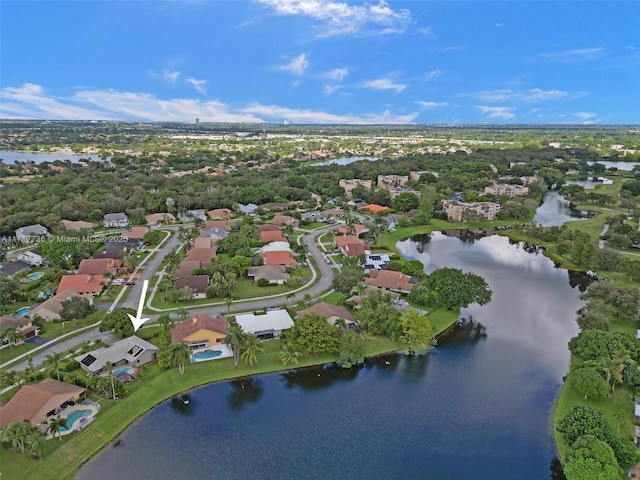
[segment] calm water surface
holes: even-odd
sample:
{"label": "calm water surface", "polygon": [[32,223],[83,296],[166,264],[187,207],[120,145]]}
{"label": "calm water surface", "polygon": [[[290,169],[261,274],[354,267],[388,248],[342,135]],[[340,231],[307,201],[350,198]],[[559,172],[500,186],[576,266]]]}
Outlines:
{"label": "calm water surface", "polygon": [[379,157],[365,156],[355,156],[351,157],[342,157],[334,159],[324,161],[311,164],[311,166],[341,165],[346,165],[360,161],[364,160],[372,162],[379,160]]}
{"label": "calm water surface", "polygon": [[405,257],[423,260],[428,271],[447,265],[484,275],[494,292],[492,303],[482,307],[473,306],[463,311],[466,321],[440,340],[439,345],[425,358],[408,358],[398,355],[368,361],[364,368],[347,370],[326,366],[209,385],[191,392],[188,406],[179,399],[162,403],[122,433],[120,447],[108,446],[78,472],[78,480],[207,478],[228,479],[367,479],[543,480],[549,478],[549,464],[555,453],[551,427],[553,404],[569,365],[568,340],[578,332],[574,313],[581,305],[576,278],[559,268],[530,245],[510,244],[507,238],[466,236],[462,239],[435,233],[418,241],[407,240],[397,245]]}
{"label": "calm water surface", "polygon": [[[5,164],[13,164],[19,161],[22,162],[26,162],[31,161],[37,164],[45,162],[53,162],[57,160],[69,160],[72,162],[83,160],[101,161],[103,159],[97,155],[82,155],[63,153],[39,153],[19,151],[0,151],[0,159],[2,159]],[[106,158],[110,160],[111,156]]]}
{"label": "calm water surface", "polygon": [[533,222],[543,227],[560,226],[569,221],[578,220],[582,219],[580,212],[571,208],[571,203],[555,191],[548,191],[545,195],[542,203],[537,209],[534,217]]}

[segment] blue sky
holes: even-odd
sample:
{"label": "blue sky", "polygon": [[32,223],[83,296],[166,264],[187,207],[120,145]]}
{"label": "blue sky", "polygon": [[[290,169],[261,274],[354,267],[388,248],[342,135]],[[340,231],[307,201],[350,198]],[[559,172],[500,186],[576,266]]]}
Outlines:
{"label": "blue sky", "polygon": [[273,123],[400,123],[497,124],[546,123],[640,124],[640,2],[468,1],[353,1],[331,0],[155,1],[1,1],[0,118],[75,119],[103,119],[157,121],[264,122]]}

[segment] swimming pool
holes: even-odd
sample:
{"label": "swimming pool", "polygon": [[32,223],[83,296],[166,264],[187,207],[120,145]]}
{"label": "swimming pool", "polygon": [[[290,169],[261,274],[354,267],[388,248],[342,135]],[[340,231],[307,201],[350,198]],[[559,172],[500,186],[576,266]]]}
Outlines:
{"label": "swimming pool", "polygon": [[218,357],[222,355],[222,351],[218,350],[209,350],[205,351],[197,352],[191,356],[192,362],[208,360]]}
{"label": "swimming pool", "polygon": [[45,272],[34,272],[27,277],[27,280],[30,281],[36,280],[42,277],[44,273]]}
{"label": "swimming pool", "polygon": [[38,296],[40,298],[48,298],[52,293],[50,289],[47,289],[47,290],[40,292]]}
{"label": "swimming pool", "polygon": [[67,419],[67,428],[61,427],[59,431],[64,432],[73,428],[74,423],[82,418],[90,416],[93,412],[90,410],[75,410],[68,415],[66,419]]}
{"label": "swimming pool", "polygon": [[23,307],[16,311],[16,313],[15,316],[19,318],[22,317],[23,317],[29,312],[30,308],[31,307]]}
{"label": "swimming pool", "polygon": [[113,374],[116,376],[120,375],[124,373],[129,373],[129,367],[121,367],[123,368],[119,368],[113,371]]}

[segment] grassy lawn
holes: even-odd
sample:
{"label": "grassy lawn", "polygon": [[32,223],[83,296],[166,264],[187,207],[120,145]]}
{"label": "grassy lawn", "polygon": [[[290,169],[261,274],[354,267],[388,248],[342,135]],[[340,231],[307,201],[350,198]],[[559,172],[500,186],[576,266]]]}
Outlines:
{"label": "grassy lawn", "polygon": [[321,300],[327,303],[333,304],[334,305],[338,305],[342,306],[342,302],[348,298],[348,295],[345,294],[341,292],[335,291],[323,297],[322,298]]}
{"label": "grassy lawn", "polygon": [[[36,345],[25,343],[20,345],[11,347],[6,347],[0,350],[0,363],[3,364],[15,358],[36,348]],[[6,367],[5,367],[5,369],[11,369]]]}
{"label": "grassy lawn", "polygon": [[[264,343],[265,352],[259,355],[259,365],[249,366],[241,362],[235,367],[231,358],[188,365],[184,375],[180,375],[176,368],[160,373],[155,365],[145,371],[144,378],[134,389],[133,383],[130,395],[120,400],[99,400],[103,407],[96,419],[88,428],[65,437],[61,441],[54,439],[47,441],[43,450],[44,460],[36,461],[6,450],[2,450],[2,461],[0,472],[5,478],[56,479],[70,479],[80,466],[118,436],[121,432],[141,415],[157,404],[179,393],[207,383],[262,373],[281,371],[283,367],[278,357],[280,346],[278,339]],[[400,346],[389,338],[371,337],[364,340],[364,347],[367,356],[396,351]],[[336,360],[332,355],[308,355],[301,358],[298,367],[328,363]]]}
{"label": "grassy lawn", "polygon": [[460,309],[459,307],[449,311],[446,307],[439,307],[435,309],[428,312],[428,317],[432,324],[435,328],[435,334],[437,335],[443,332],[457,321],[460,315]]}

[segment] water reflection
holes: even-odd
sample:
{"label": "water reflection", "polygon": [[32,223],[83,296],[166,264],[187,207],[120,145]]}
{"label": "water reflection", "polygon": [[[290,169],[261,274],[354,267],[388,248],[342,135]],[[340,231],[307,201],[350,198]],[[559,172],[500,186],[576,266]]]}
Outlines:
{"label": "water reflection", "polygon": [[191,416],[193,413],[194,404],[192,398],[187,392],[178,396],[172,398],[170,402],[171,408],[174,413],[185,416]]}
{"label": "water reflection", "polygon": [[287,388],[299,388],[306,391],[322,390],[326,389],[339,382],[343,382],[352,380],[357,376],[359,371],[363,367],[342,368],[334,363],[321,366],[316,366],[288,371],[279,375],[284,382]]}
{"label": "water reflection", "polygon": [[608,185],[613,184],[613,180],[603,177],[590,177],[585,179],[579,180],[568,180],[564,183],[568,184],[572,184],[581,186],[585,189],[595,189],[599,185]]}
{"label": "water reflection", "polygon": [[570,202],[565,199],[555,191],[550,191],[545,194],[542,204],[537,209],[534,217],[533,222],[543,227],[560,226],[569,221],[583,219],[581,212],[572,208]]}
{"label": "water reflection", "polygon": [[487,338],[486,327],[479,322],[473,319],[473,316],[470,315],[465,318],[461,318],[451,327],[438,338],[438,344],[442,346],[467,345],[476,343]]}
{"label": "water reflection", "polygon": [[231,392],[227,395],[227,400],[230,410],[236,411],[240,411],[248,404],[258,402],[264,393],[262,378],[253,376],[230,381]]}

